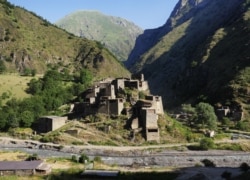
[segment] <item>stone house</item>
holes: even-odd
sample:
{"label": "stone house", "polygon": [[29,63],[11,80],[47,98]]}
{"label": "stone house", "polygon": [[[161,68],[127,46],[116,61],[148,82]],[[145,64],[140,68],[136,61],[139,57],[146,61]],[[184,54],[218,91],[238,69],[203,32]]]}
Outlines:
{"label": "stone house", "polygon": [[152,105],[151,109],[152,108],[156,110],[156,112],[154,113],[163,115],[164,113],[163,105],[161,96],[157,96],[149,95],[151,96],[146,96],[145,99],[151,101]]}
{"label": "stone house", "polygon": [[67,117],[51,116],[42,116],[44,117],[40,117],[37,121],[37,131],[41,133],[45,133],[56,130],[57,129],[63,126],[66,122],[68,118]]}
{"label": "stone house", "polygon": [[119,78],[115,79],[112,83],[114,84],[116,91],[117,94],[120,89],[125,89],[125,81],[128,81],[130,79],[126,78]]}
{"label": "stone house", "polygon": [[[139,119],[139,126],[143,127],[144,133],[145,131],[145,136],[147,141],[155,141],[159,142],[160,140],[159,130],[158,125],[158,115],[157,111],[162,112],[158,110],[157,109],[156,105],[154,102],[155,98],[153,96],[149,96],[151,97],[147,99],[152,99],[150,100],[141,100],[137,101],[136,106],[136,110],[134,111],[138,114],[136,115]],[[159,114],[161,114],[160,112]]]}
{"label": "stone house", "polygon": [[222,106],[222,107],[216,110],[216,114],[218,118],[219,119],[223,119],[223,117],[225,117],[229,116],[230,112],[230,108],[227,106]]}
{"label": "stone house", "polygon": [[114,84],[117,91],[120,89],[125,89],[126,87],[128,88],[132,88],[136,89],[140,91],[147,91],[149,89],[148,82],[144,80],[144,75],[142,74],[138,74],[140,75],[133,75],[131,79],[125,78],[118,78],[113,81],[112,84]]}
{"label": "stone house", "polygon": [[105,99],[103,98],[100,103],[96,112],[98,113],[102,113],[110,115],[121,115],[122,112],[124,108],[124,101],[125,103],[124,99],[120,98],[112,99],[107,99],[109,98]]}
{"label": "stone house", "polygon": [[141,110],[141,117],[143,121],[143,128],[145,132],[146,140],[149,141],[155,141],[159,142],[160,141],[159,130],[157,120],[158,122],[158,116],[155,109],[151,109],[143,108]]}
{"label": "stone house", "polygon": [[37,174],[47,174],[51,172],[51,167],[40,160],[36,161],[0,161],[0,176],[8,176],[12,175],[23,176],[25,175],[26,176]]}
{"label": "stone house", "polygon": [[244,117],[244,113],[241,106],[237,106],[233,108],[231,108],[228,106],[223,106],[220,108],[216,109],[216,114],[219,120],[224,119],[222,118],[227,117],[234,121],[241,121]]}

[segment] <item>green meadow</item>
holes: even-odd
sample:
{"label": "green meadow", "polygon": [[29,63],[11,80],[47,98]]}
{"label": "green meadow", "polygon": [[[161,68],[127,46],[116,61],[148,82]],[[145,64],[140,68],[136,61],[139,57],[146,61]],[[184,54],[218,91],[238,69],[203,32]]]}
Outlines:
{"label": "green meadow", "polygon": [[1,74],[0,77],[0,97],[1,97],[3,101],[7,101],[8,99],[13,98],[21,99],[31,96],[24,91],[27,89],[28,83],[34,77],[22,76],[21,76],[17,74]]}

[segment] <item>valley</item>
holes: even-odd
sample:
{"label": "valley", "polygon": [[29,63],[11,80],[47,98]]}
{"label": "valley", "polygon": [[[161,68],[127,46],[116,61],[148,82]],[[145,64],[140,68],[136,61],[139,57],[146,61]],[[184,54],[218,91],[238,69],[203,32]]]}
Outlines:
{"label": "valley", "polygon": [[[215,179],[248,179],[250,168],[250,77],[249,72],[250,7],[250,0],[179,0],[165,24],[160,27],[143,31],[133,23],[118,17],[108,16],[95,11],[78,11],[63,18],[54,25],[34,13],[13,5],[6,0],[0,0],[0,161],[1,165],[0,170],[1,177],[20,179],[22,173],[26,174],[34,173],[34,179],[82,178],[82,172],[112,173],[117,174],[122,179],[130,179],[134,177],[149,179],[153,177],[176,179]],[[12,166],[17,164],[27,164],[28,169],[24,169],[20,166]]]}

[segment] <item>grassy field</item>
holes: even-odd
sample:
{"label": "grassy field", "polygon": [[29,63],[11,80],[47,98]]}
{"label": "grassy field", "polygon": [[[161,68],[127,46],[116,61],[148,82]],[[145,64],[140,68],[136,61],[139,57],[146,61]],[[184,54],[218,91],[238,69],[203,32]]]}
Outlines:
{"label": "grassy field", "polygon": [[7,93],[8,98],[4,99],[6,100],[10,98],[15,97],[18,99],[22,99],[26,97],[29,97],[29,93],[28,95],[25,91],[27,88],[27,84],[33,77],[22,76],[15,74],[1,74],[0,77],[0,97],[4,94],[2,93]]}

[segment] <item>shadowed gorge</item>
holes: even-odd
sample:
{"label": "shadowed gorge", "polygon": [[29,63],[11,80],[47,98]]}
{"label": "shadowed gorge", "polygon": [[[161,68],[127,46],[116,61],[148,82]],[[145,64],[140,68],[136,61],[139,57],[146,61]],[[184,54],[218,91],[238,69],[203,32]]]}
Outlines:
{"label": "shadowed gorge", "polygon": [[[247,89],[247,83],[244,84],[240,83],[239,76],[247,73],[249,57],[249,9],[248,1],[238,1],[234,0],[226,1],[193,1],[179,1],[175,9],[165,25],[160,28],[150,31],[159,36],[157,41],[153,37],[151,41],[154,45],[147,51],[137,55],[132,53],[130,57],[141,57],[138,59],[131,59],[130,63],[136,60],[136,63],[130,68],[134,72],[143,72],[148,79],[153,93],[162,95],[165,101],[165,107],[174,107],[186,102],[208,101],[213,104],[219,102],[223,104],[227,102],[233,104],[244,103],[238,90],[241,89]],[[143,34],[140,38],[143,40],[148,38],[145,32],[145,38],[143,39]],[[135,46],[134,52],[136,52],[138,46]],[[246,81],[248,76],[243,76]],[[165,34],[161,34],[165,28]],[[139,50],[143,47],[138,47]]]}

